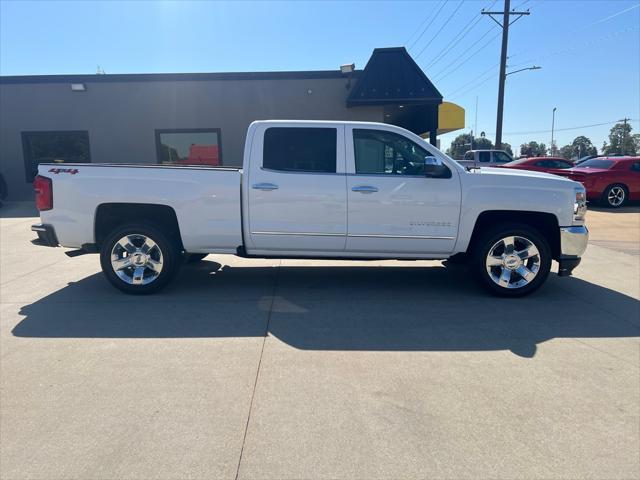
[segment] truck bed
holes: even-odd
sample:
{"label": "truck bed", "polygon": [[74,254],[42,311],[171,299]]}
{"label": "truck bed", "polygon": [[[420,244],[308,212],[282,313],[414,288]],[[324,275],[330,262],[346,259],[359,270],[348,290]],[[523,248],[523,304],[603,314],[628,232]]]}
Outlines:
{"label": "truck bed", "polygon": [[240,195],[241,169],[232,167],[123,164],[67,164],[39,164],[38,174],[52,178],[55,201],[52,210],[41,212],[42,221],[57,225],[56,234],[61,245],[69,247],[80,247],[90,239],[95,240],[95,219],[99,206],[107,204],[143,204],[166,205],[175,211],[185,249],[191,252],[208,252],[235,253],[237,247],[242,245],[241,226],[241,200]]}

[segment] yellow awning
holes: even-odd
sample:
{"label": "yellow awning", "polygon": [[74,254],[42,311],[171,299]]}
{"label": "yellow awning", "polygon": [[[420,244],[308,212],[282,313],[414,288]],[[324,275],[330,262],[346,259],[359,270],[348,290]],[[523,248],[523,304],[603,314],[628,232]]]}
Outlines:
{"label": "yellow awning", "polygon": [[[452,131],[463,129],[465,126],[465,110],[460,106],[450,102],[443,102],[439,105],[438,112],[438,126],[437,135],[448,133]],[[427,131],[419,136],[428,140],[430,135],[430,131]]]}
{"label": "yellow awning", "polygon": [[444,102],[439,105],[438,114],[438,128],[437,133],[438,135],[465,128],[465,110],[460,106],[450,102]]}

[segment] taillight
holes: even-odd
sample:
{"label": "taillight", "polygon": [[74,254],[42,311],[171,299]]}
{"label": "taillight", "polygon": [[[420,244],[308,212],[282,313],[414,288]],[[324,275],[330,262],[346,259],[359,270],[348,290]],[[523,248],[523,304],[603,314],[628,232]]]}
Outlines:
{"label": "taillight", "polygon": [[52,210],[53,206],[53,202],[52,179],[38,175],[35,178],[33,183],[35,194],[36,207],[40,211]]}

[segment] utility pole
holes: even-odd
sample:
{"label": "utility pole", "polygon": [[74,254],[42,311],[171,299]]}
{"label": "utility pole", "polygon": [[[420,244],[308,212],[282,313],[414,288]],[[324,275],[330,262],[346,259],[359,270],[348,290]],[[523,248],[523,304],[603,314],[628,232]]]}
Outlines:
{"label": "utility pole", "polygon": [[626,131],[627,121],[631,120],[630,119],[626,117],[619,121],[621,121],[624,123],[623,134],[622,142],[621,147],[621,154],[624,155],[625,155],[625,145],[627,132]]}
{"label": "utility pole", "polygon": [[[504,0],[504,12],[488,12],[482,11],[481,15],[489,15],[502,29],[502,43],[500,63],[499,84],[498,99],[495,149],[500,149],[502,145],[502,128],[503,118],[504,96],[504,91],[506,76],[506,65],[508,45],[508,36],[509,26],[524,15],[530,15],[529,10],[522,12],[510,11],[510,0]],[[495,19],[493,15],[503,15],[502,23]],[[511,22],[510,20],[511,14],[517,17]]]}
{"label": "utility pole", "polygon": [[552,113],[552,120],[551,139],[551,155],[553,156],[555,155],[554,136],[554,135],[555,113],[558,107],[554,107]]}

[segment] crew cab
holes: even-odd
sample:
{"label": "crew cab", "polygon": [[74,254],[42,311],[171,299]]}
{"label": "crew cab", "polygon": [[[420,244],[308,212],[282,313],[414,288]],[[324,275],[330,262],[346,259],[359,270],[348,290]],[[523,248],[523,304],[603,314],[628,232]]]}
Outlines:
{"label": "crew cab", "polygon": [[598,157],[587,160],[572,168],[562,171],[557,174],[582,183],[586,189],[586,194],[589,201],[601,202],[605,206],[612,208],[619,208],[631,201],[640,200],[640,157],[611,156],[613,157]]}
{"label": "crew cab", "polygon": [[471,150],[466,152],[462,160],[457,160],[461,165],[468,168],[472,167],[493,166],[499,166],[513,161],[513,158],[505,150]]}
{"label": "crew cab", "polygon": [[257,121],[248,126],[242,169],[226,167],[90,164],[40,165],[34,188],[42,222],[31,228],[38,233],[40,244],[79,249],[66,254],[73,256],[88,252],[99,253],[102,270],[112,285],[127,293],[153,293],[166,285],[185,261],[202,259],[207,254],[232,254],[249,258],[382,259],[444,259],[465,256],[480,283],[493,293],[505,296],[521,296],[536,290],[549,275],[553,258],[559,262],[559,276],[567,276],[578,264],[587,244],[585,189],[579,182],[541,173],[487,168],[467,170],[416,135],[394,125],[373,123],[316,121]]}

